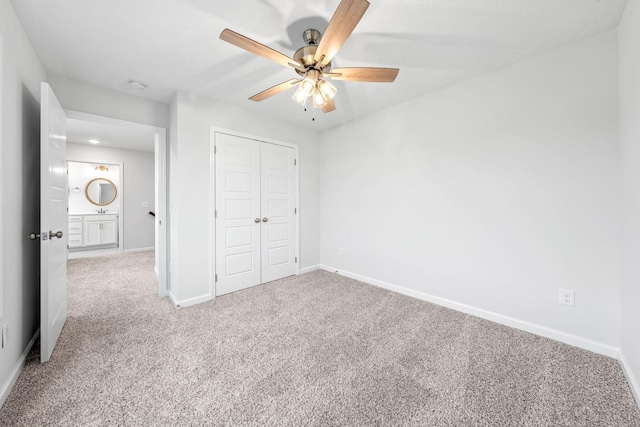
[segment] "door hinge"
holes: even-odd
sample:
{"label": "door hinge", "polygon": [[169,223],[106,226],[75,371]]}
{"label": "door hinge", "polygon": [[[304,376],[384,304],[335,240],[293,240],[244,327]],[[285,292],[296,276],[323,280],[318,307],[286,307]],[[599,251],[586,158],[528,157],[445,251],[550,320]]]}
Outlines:
{"label": "door hinge", "polygon": [[297,208],[294,208],[294,214],[297,214]]}
{"label": "door hinge", "polygon": [[295,258],[295,263],[299,262],[298,261],[298,259],[296,256]]}
{"label": "door hinge", "polygon": [[215,282],[219,281],[218,280],[218,277],[216,273],[215,275]]}
{"label": "door hinge", "polygon": [[297,160],[295,158],[294,160],[294,166],[298,165],[297,164]]}
{"label": "door hinge", "polygon": [[214,210],[214,218],[217,218],[217,210]]}
{"label": "door hinge", "polygon": [[218,153],[217,152],[217,146],[214,146],[214,154]]}

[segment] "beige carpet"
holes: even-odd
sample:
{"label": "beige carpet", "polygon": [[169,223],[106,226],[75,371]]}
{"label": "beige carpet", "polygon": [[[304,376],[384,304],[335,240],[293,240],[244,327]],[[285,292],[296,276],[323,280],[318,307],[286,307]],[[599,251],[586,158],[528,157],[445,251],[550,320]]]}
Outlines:
{"label": "beige carpet", "polygon": [[152,252],[74,260],[69,265],[69,318],[49,364],[29,361],[0,414],[0,424],[13,426],[70,425],[305,425],[536,426],[640,426],[640,415],[617,361],[608,358],[325,272],[315,272],[266,284],[187,309],[174,310],[168,300],[157,297]]}

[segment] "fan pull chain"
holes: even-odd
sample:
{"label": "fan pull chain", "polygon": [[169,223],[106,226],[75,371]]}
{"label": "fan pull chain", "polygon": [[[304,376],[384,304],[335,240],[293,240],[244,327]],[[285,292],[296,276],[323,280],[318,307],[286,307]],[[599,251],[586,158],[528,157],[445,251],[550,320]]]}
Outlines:
{"label": "fan pull chain", "polygon": [[[313,108],[312,111],[312,121],[315,121],[315,108]],[[308,111],[306,105],[306,99],[305,101],[305,105],[303,105],[304,112],[307,112]]]}

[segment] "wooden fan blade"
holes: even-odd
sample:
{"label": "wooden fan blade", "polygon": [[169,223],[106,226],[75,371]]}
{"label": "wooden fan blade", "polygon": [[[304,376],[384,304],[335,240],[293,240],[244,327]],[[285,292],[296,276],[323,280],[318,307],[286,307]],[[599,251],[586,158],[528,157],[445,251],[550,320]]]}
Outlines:
{"label": "wooden fan blade", "polygon": [[336,80],[343,80],[365,82],[394,82],[400,70],[396,68],[374,68],[358,67],[356,68],[340,68],[334,69],[328,74],[326,76]]}
{"label": "wooden fan blade", "polygon": [[220,35],[220,39],[243,49],[254,54],[258,55],[286,66],[302,67],[302,64],[295,60],[279,52],[240,34],[226,28]]}
{"label": "wooden fan blade", "polygon": [[330,62],[354,29],[363,16],[369,6],[368,0],[342,0],[331,19],[316,51],[314,56],[314,60],[324,65]]}
{"label": "wooden fan blade", "polygon": [[249,98],[251,100],[258,102],[262,101],[268,98],[285,91],[296,85],[300,83],[301,79],[292,79],[274,86],[259,93]]}
{"label": "wooden fan blade", "polygon": [[327,101],[326,105],[322,107],[322,110],[324,113],[328,113],[333,111],[336,109],[334,101],[332,99],[328,101]]}

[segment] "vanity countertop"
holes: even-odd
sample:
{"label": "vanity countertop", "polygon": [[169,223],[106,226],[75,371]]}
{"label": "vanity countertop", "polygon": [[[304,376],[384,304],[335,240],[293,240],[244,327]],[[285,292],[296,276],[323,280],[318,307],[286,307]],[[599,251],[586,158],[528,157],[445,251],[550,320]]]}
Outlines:
{"label": "vanity countertop", "polygon": [[106,215],[118,215],[118,212],[114,211],[114,212],[107,211],[109,212],[101,213],[94,213],[96,212],[90,213],[69,213],[68,216],[87,216]]}

